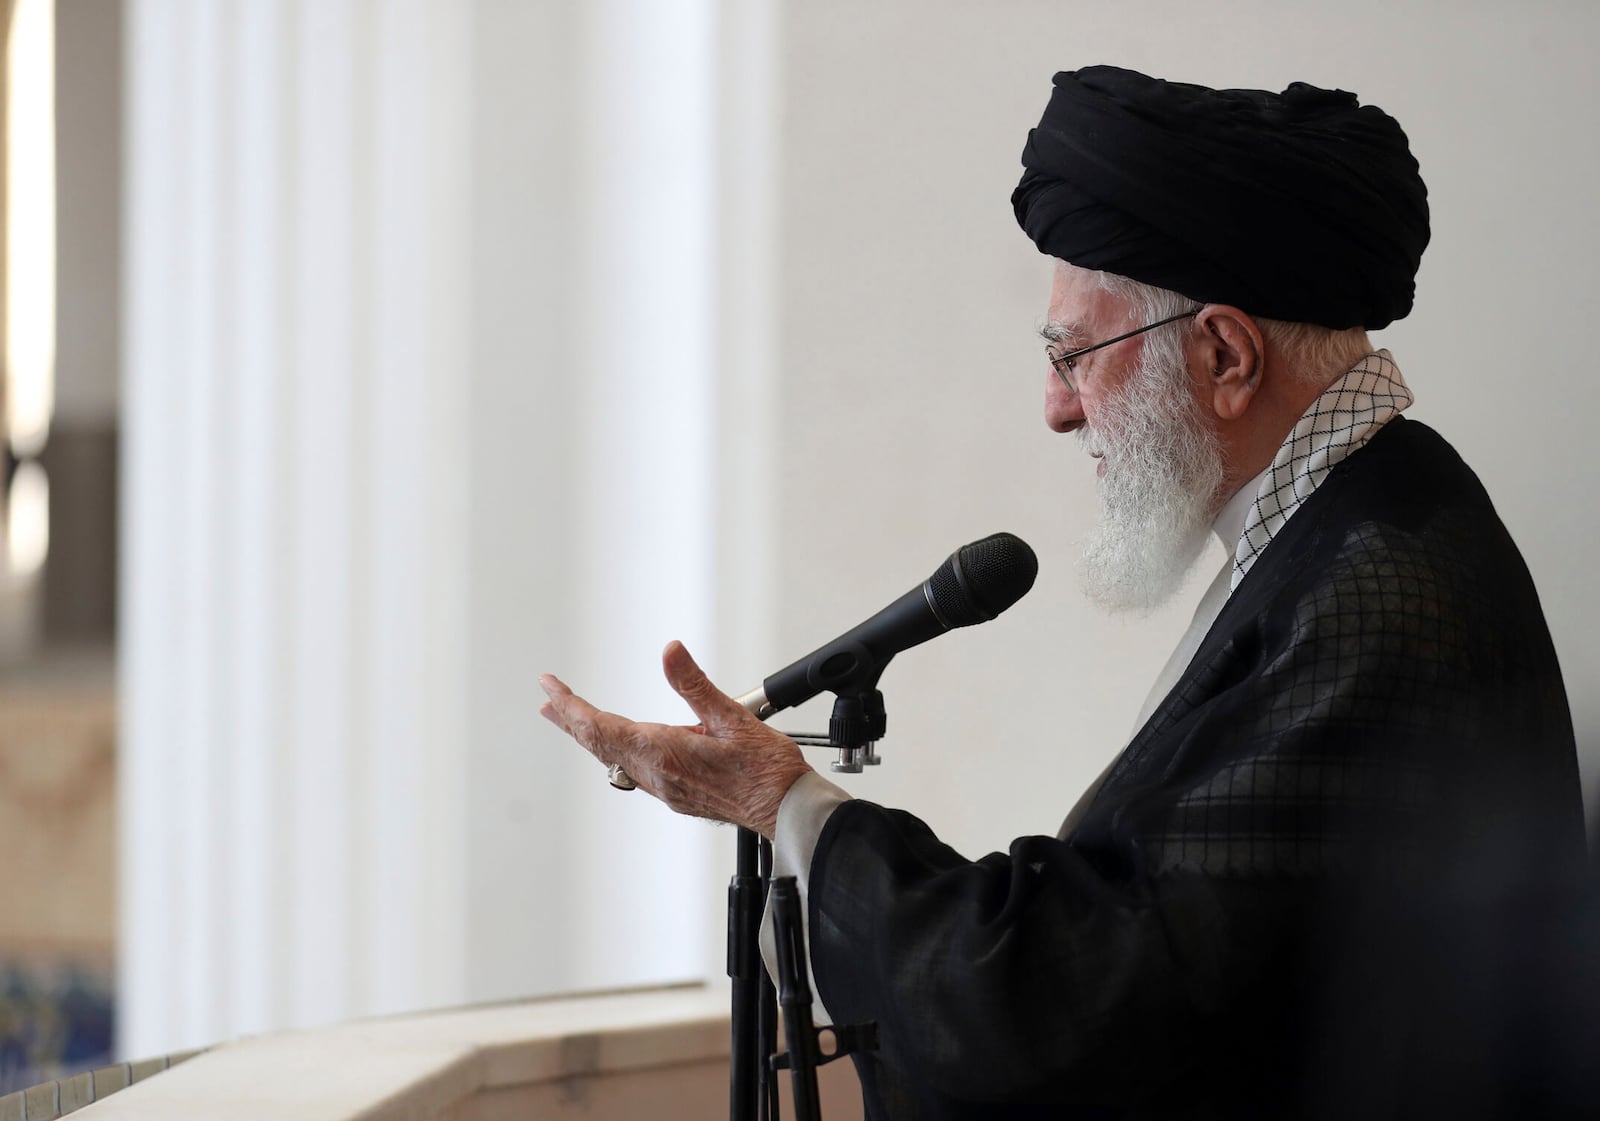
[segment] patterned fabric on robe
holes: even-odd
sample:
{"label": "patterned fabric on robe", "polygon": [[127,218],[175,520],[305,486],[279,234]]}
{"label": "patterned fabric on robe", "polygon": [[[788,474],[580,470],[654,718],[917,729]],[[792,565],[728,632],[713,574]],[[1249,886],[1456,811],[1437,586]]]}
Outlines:
{"label": "patterned fabric on robe", "polygon": [[1346,1118],[1568,1116],[1583,1108],[1592,1060],[1593,920],[1573,891],[1584,861],[1583,821],[1571,720],[1553,647],[1529,573],[1476,477],[1434,431],[1397,418],[1333,470],[1269,544],[1225,606],[1187,670],[1112,767],[1068,836],[1025,838],[976,862],[960,857],[913,816],[856,800],[839,806],[823,829],[810,870],[811,955],[821,996],[839,1023],[878,1022],[882,1048],[858,1061],[871,1118],[1194,1117]]}

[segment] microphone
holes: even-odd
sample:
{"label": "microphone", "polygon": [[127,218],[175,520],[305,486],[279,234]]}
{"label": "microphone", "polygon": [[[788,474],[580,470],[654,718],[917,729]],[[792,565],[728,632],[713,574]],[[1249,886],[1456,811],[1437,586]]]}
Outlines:
{"label": "microphone", "polygon": [[1030,591],[1038,571],[1037,557],[1029,545],[1014,535],[1002,531],[957,549],[928,579],[849,631],[765,679],[762,686],[737,700],[761,720],[803,702],[826,690],[842,694],[872,690],[893,656],[950,630],[992,620]]}

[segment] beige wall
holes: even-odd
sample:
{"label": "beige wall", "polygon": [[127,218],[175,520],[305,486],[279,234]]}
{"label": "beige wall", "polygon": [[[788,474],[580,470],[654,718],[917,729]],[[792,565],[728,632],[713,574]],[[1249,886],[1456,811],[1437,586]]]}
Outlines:
{"label": "beige wall", "polygon": [[118,398],[120,302],[120,170],[121,4],[94,0],[60,0],[56,3],[58,172],[56,424],[68,428],[102,427],[114,424]]}
{"label": "beige wall", "polygon": [[14,673],[0,677],[0,853],[0,901],[0,965],[107,969],[114,956],[115,886],[113,882],[115,727],[108,666],[74,667],[71,673],[22,675]]}
{"label": "beige wall", "polygon": [[1591,790],[1600,779],[1599,604],[1590,573],[1600,533],[1588,432],[1600,395],[1589,347],[1600,233],[1591,198],[1600,163],[1592,47],[1600,38],[1600,8],[1579,3],[1304,5],[1255,0],[1208,6],[1163,2],[832,2],[786,5],[782,38],[786,136],[782,170],[780,450],[780,646],[798,653],[922,577],[954,546],[1002,527],[1019,533],[1039,550],[1043,569],[1036,590],[1006,618],[903,656],[884,678],[891,724],[881,770],[848,782],[852,791],[922,812],[944,837],[974,856],[1025,832],[1052,832],[1078,792],[1125,740],[1148,683],[1183,627],[1204,580],[1193,581],[1181,603],[1150,619],[1105,617],[1077,592],[1073,545],[1093,518],[1092,474],[1074,442],[1051,436],[1040,420],[1044,368],[1033,333],[1045,298],[1046,265],[1015,226],[1008,203],[1026,130],[1039,119],[1054,71],[1107,61],[1202,84],[1281,88],[1294,79],[1355,90],[1402,121],[1429,185],[1434,227],[1413,316],[1377,337],[1395,353],[1419,397],[1412,415],[1440,429],[1478,470],[1523,549],[1543,596],[1565,670]]}

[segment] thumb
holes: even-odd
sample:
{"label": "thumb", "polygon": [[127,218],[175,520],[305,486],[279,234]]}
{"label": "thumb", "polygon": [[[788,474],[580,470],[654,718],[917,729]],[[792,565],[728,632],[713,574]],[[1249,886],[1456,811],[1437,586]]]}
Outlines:
{"label": "thumb", "polygon": [[744,708],[713,684],[681,643],[675,640],[668,644],[663,653],[663,669],[669,685],[685,700],[709,731],[715,726],[726,726],[729,722],[747,714]]}

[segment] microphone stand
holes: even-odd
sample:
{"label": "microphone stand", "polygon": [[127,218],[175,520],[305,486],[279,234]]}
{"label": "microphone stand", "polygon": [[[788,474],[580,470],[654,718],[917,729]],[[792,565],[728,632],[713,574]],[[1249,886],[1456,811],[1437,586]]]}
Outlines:
{"label": "microphone stand", "polygon": [[812,997],[807,979],[807,961],[798,890],[795,877],[780,877],[772,882],[771,895],[775,929],[776,964],[786,1041],[790,1044],[788,1054],[773,1056],[773,1069],[787,1065],[791,1072],[792,1097],[797,1121],[821,1121],[817,1071],[820,1047],[811,1015]]}
{"label": "microphone stand", "polygon": [[[876,1024],[815,1027],[809,1014],[813,999],[806,977],[808,962],[797,890],[792,876],[772,882],[772,845],[753,831],[739,827],[736,832],[736,868],[728,890],[727,972],[732,983],[731,1024],[730,1121],[780,1121],[775,1070],[790,1068],[795,1107],[801,1121],[821,1121],[815,1068],[854,1052],[877,1049]],[[833,772],[860,773],[864,766],[882,763],[873,749],[887,727],[882,694],[874,687],[837,697],[827,736],[791,735],[801,746],[831,746],[838,750]],[[774,929],[788,1052],[775,1055],[778,1008],[773,986],[760,957],[759,934],[768,886],[773,890]],[[824,1057],[818,1041],[823,1030],[833,1035],[835,1048]],[[740,699],[761,719],[769,715],[753,697]]]}
{"label": "microphone stand", "polygon": [[762,1078],[760,1016],[762,990],[771,987],[761,967],[758,945],[762,908],[762,879],[758,872],[760,836],[739,826],[736,839],[736,870],[728,891],[727,972],[732,982],[730,1118],[735,1121],[760,1118]]}
{"label": "microphone stand", "polygon": [[771,844],[754,832],[740,827],[736,837],[736,870],[729,887],[727,971],[732,982],[731,1035],[730,1116],[734,1121],[778,1121],[777,1085],[764,1058],[775,1050],[777,1009],[773,997],[773,987],[760,957],[759,936],[767,887],[771,878]]}
{"label": "microphone stand", "polygon": [[[759,992],[759,1040],[758,1055],[762,1093],[760,1121],[779,1121],[780,1105],[777,1081],[767,1059],[776,1049],[778,1012],[773,983],[760,962],[759,946],[757,946],[757,959],[761,974],[761,984]],[[772,844],[763,838],[759,842],[760,872],[764,892],[770,886],[773,861]],[[756,933],[759,940],[759,920]]]}
{"label": "microphone stand", "polygon": [[[951,629],[991,620],[1029,590],[1038,572],[1034,551],[1013,535],[1000,532],[960,548],[926,580],[859,625],[771,676],[736,701],[760,720],[826,691],[837,697],[825,743],[839,750],[833,771],[853,773],[880,762],[873,749],[887,727],[878,679],[893,656]],[[777,1121],[777,1103],[764,1055],[771,1054],[776,1029],[772,987],[758,965],[761,895],[771,877],[770,848],[740,829],[735,874],[729,890],[728,971],[732,982],[732,1062],[730,1101],[732,1121]],[[816,1032],[807,1013],[788,1024],[793,1065],[819,1065],[842,1055],[875,1047],[875,1024],[830,1027],[837,1046],[826,1058],[817,1059]],[[791,940],[779,944],[799,951],[782,955],[804,975],[806,963],[798,904],[788,908],[794,924]],[[812,1003],[808,985],[788,985],[783,993],[787,1013]],[[816,744],[820,737],[794,736],[795,743]],[[774,1056],[772,1070],[791,1061],[787,1056]]]}

